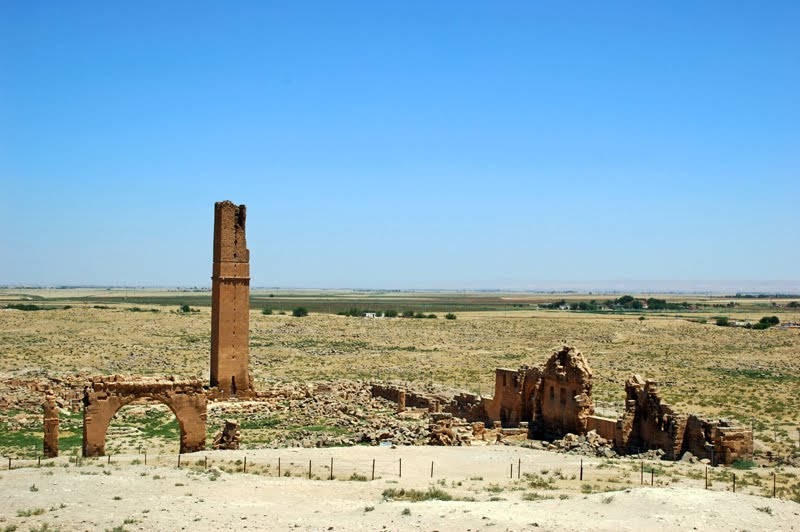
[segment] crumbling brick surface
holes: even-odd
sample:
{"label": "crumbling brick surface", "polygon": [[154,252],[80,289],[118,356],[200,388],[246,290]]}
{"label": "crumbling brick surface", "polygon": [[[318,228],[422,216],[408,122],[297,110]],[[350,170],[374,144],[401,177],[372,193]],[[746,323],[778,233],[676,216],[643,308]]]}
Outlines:
{"label": "crumbling brick surface", "polygon": [[105,454],[106,433],[111,420],[120,408],[137,400],[154,400],[167,405],[176,416],[180,429],[180,453],[200,451],[205,448],[207,401],[202,382],[198,380],[179,380],[175,378],[129,377],[116,375],[94,377],[84,388],[83,456],[101,456]]}
{"label": "crumbling brick surface", "polygon": [[226,419],[222,429],[214,436],[213,447],[216,450],[238,450],[239,448],[241,436],[240,425],[238,421],[231,419]]}
{"label": "crumbling brick surface", "polygon": [[[613,454],[611,446],[619,453],[654,451],[669,459],[678,459],[686,450],[700,458],[708,458],[715,463],[729,464],[738,459],[753,456],[753,436],[751,431],[725,420],[711,421],[691,415],[677,413],[660,397],[656,382],[634,375],[627,380],[625,411],[619,419],[612,419],[595,416],[592,398],[592,371],[585,357],[573,347],[565,346],[552,354],[543,368],[523,366],[516,370],[503,368],[496,369],[494,397],[489,398],[463,393],[417,392],[404,386],[382,383],[371,383],[372,395],[396,402],[404,400],[404,407],[446,412],[470,422],[493,425],[498,434],[512,427],[530,426],[529,436],[556,439],[570,435],[586,435],[592,432],[603,441],[603,452]],[[576,445],[583,444],[575,437]]]}
{"label": "crumbling brick surface", "polygon": [[541,383],[535,403],[540,411],[535,420],[541,428],[541,432],[548,436],[570,433],[581,434],[586,432],[587,418],[594,413],[592,398],[592,371],[585,357],[573,347],[565,346],[549,358],[542,372]]}
{"label": "crumbling brick surface", "polygon": [[44,400],[42,404],[44,421],[43,426],[44,433],[43,442],[43,456],[46,458],[53,458],[58,456],[59,452],[59,413],[55,395],[48,392],[45,396]]}
{"label": "crumbling brick surface", "polygon": [[249,287],[250,279],[249,252],[247,248],[245,231],[246,205],[237,206],[229,201],[215,203],[212,287],[211,362],[210,373],[211,387],[217,387],[226,395],[249,395],[254,388],[249,371]]}
{"label": "crumbling brick surface", "polygon": [[626,383],[626,411],[617,422],[617,428],[614,440],[616,448],[622,452],[636,452],[660,448],[666,458],[675,460],[687,451],[696,457],[709,459],[715,464],[729,464],[737,460],[751,457],[753,450],[753,436],[750,430],[726,420],[710,421],[694,415],[678,414],[660,397],[656,382],[649,380],[645,381],[639,375],[633,375]]}

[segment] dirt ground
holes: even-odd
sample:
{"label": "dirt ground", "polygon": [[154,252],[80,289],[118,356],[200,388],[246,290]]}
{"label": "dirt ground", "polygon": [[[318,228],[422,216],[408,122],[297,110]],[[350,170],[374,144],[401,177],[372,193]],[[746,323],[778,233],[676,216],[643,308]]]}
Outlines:
{"label": "dirt ground", "polygon": [[[612,491],[588,492],[604,474],[603,460],[584,458],[584,478],[581,491],[564,488],[573,474],[579,474],[580,457],[504,446],[447,448],[423,447],[367,447],[233,451],[212,451],[183,456],[183,467],[179,470],[174,456],[152,457],[146,466],[137,455],[87,460],[77,466],[61,456],[53,467],[26,467],[0,472],[0,529],[72,530],[207,530],[232,529],[279,530],[529,530],[533,528],[553,530],[800,530],[800,503],[730,492],[728,486],[717,485],[711,490],[703,490],[703,480],[679,479],[666,486],[639,486],[639,474],[632,474],[634,485],[619,486]],[[434,487],[454,500],[408,501],[385,495],[385,490],[416,489],[424,492]],[[542,471],[557,472],[568,481],[541,489]],[[277,478],[277,458],[281,458],[282,476]],[[371,480],[372,459],[376,464],[376,480]],[[241,472],[245,456],[250,466],[247,473]],[[331,457],[336,480],[329,480]],[[239,473],[224,466],[238,462]],[[310,459],[314,480],[307,480]],[[704,468],[699,463],[685,468]],[[435,468],[431,479],[430,462]]]}

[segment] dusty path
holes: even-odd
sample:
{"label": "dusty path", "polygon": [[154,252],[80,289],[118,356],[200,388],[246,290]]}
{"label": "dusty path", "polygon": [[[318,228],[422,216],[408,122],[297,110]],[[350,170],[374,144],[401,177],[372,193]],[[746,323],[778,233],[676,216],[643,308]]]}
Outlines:
{"label": "dusty path", "polygon": [[[86,461],[78,468],[61,456],[53,467],[23,468],[0,472],[0,530],[16,525],[22,531],[45,524],[64,530],[103,530],[121,526],[128,530],[210,530],[219,529],[382,530],[520,530],[538,527],[545,530],[640,530],[649,529],[800,530],[800,504],[725,491],[707,491],[692,480],[674,482],[668,487],[641,487],[637,486],[601,493],[581,494],[580,485],[597,483],[610,474],[601,460],[585,459],[585,483],[570,477],[579,472],[579,457],[502,446],[449,448],[415,447],[394,449],[373,447],[223,451],[183,455],[181,470],[173,462],[175,456],[149,457],[148,465],[133,463],[140,456],[116,456],[110,466],[105,459]],[[382,494],[386,489],[426,490],[433,485],[456,499],[418,502],[385,499]],[[540,480],[557,472],[563,480],[541,489],[531,488],[531,472]],[[522,463],[522,476],[511,478],[511,466]],[[523,500],[525,493],[554,498],[542,500]],[[332,457],[336,480],[327,480]],[[245,455],[248,460],[248,474],[232,471],[243,468]],[[308,460],[312,461],[312,476],[322,479],[308,480]],[[370,480],[373,458],[376,464],[376,480]],[[277,458],[281,459],[281,475],[277,476]],[[430,462],[434,462],[434,478],[430,476]],[[632,470],[630,462],[621,469]]]}

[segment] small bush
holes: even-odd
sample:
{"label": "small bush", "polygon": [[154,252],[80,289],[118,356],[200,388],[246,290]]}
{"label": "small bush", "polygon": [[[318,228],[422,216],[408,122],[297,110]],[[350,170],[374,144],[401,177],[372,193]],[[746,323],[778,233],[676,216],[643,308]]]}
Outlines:
{"label": "small bush", "polygon": [[412,502],[417,502],[429,500],[439,500],[448,501],[452,500],[452,496],[448,493],[438,488],[430,486],[427,491],[423,491],[412,489],[407,490],[402,488],[400,489],[390,488],[383,491],[382,495],[385,500],[408,500]]}
{"label": "small bush", "polygon": [[437,319],[437,315],[432,313],[426,316],[427,319]]}
{"label": "small bush", "polygon": [[28,517],[45,514],[45,508],[32,508],[34,509],[18,510],[17,513],[17,517]]}
{"label": "small bush", "polygon": [[394,318],[398,316],[398,314],[397,310],[387,310],[383,312],[384,317],[389,318]]}
{"label": "small bush", "polygon": [[413,318],[414,316],[414,311],[409,310],[402,312],[402,317],[405,318]]}
{"label": "small bush", "polygon": [[715,323],[717,326],[726,327],[730,325],[729,319],[728,317],[720,316],[715,319]]}
{"label": "small bush", "polygon": [[539,493],[535,492],[527,492],[522,494],[522,500],[529,501],[535,501],[542,500],[553,499],[554,497],[547,495],[543,495]]}
{"label": "small bush", "polygon": [[308,316],[308,312],[307,308],[303,307],[297,307],[292,311],[292,315],[295,317],[303,317]]}
{"label": "small bush", "polygon": [[266,308],[265,308],[261,310],[262,315],[272,315],[273,313],[272,309]]}
{"label": "small bush", "polygon": [[445,319],[450,320],[454,320],[457,318],[455,314],[451,313],[447,313],[446,315],[445,313]]}

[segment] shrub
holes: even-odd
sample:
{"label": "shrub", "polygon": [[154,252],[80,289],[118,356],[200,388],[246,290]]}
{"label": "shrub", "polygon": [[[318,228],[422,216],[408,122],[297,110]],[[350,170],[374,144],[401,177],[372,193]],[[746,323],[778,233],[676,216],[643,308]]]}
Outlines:
{"label": "shrub", "polygon": [[272,309],[269,308],[265,308],[261,310],[262,315],[272,315],[273,313]]}
{"label": "shrub", "polygon": [[427,491],[423,491],[412,489],[400,489],[390,488],[383,491],[382,495],[385,500],[408,500],[412,502],[417,502],[429,500],[439,500],[448,501],[452,500],[452,496],[448,493],[436,487],[430,486]]}
{"label": "shrub", "polygon": [[411,310],[407,310],[402,313],[402,317],[405,318],[413,318],[414,316],[414,312]]}
{"label": "shrub", "polygon": [[307,308],[303,307],[298,307],[293,310],[292,315],[295,317],[304,317],[308,315],[308,311]]}
{"label": "shrub", "polygon": [[729,319],[727,317],[721,316],[716,318],[715,322],[717,326],[719,326],[726,327],[730,325]]}
{"label": "shrub", "polygon": [[425,314],[424,314],[421,312],[417,312],[414,316],[415,319],[420,319],[425,318]]}
{"label": "shrub", "polygon": [[394,318],[398,316],[398,312],[395,310],[387,310],[383,312],[384,317],[390,318]]}
{"label": "shrub", "polygon": [[454,320],[457,318],[455,314],[451,313],[447,313],[446,315],[445,313],[445,319],[450,320]]}
{"label": "shrub", "polygon": [[767,316],[760,318],[759,323],[764,323],[769,325],[767,326],[771,326],[780,324],[780,320],[777,316],[765,317]]}
{"label": "shrub", "polygon": [[432,313],[426,316],[427,319],[437,319],[437,315]]}

